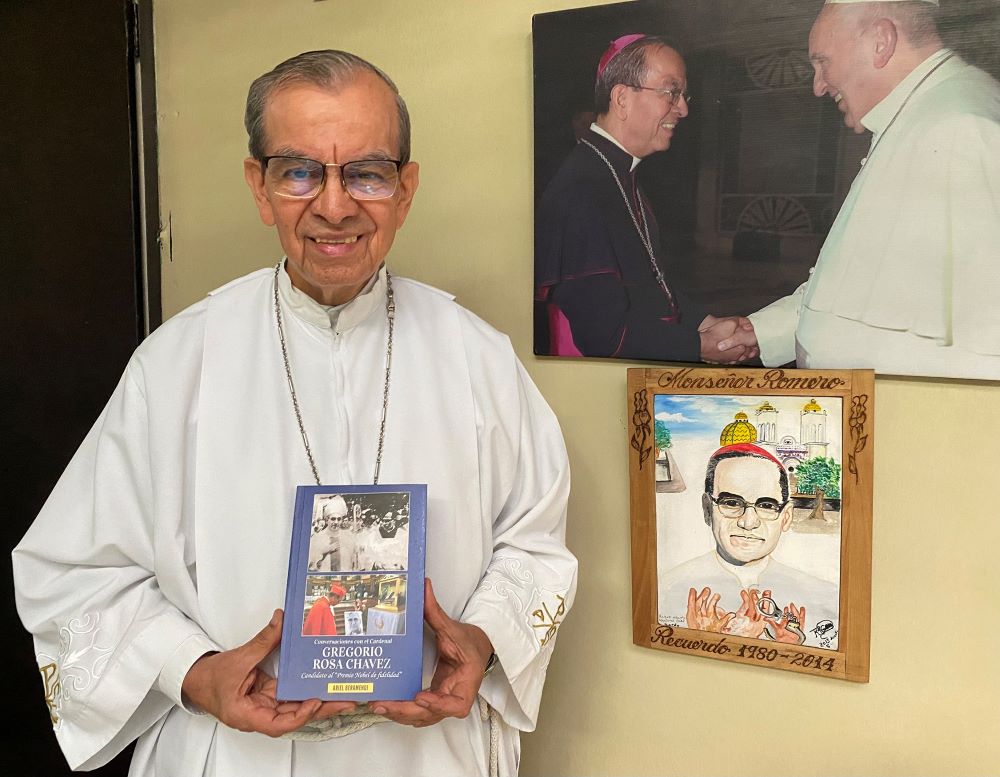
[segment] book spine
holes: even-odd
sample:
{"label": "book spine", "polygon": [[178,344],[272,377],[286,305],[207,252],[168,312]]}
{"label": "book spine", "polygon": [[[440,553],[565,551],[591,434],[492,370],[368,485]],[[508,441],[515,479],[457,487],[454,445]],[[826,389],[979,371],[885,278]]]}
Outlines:
{"label": "book spine", "polygon": [[[279,658],[279,668],[283,668],[286,662],[291,660],[294,650],[295,640],[300,636],[302,615],[299,609],[301,598],[298,591],[298,581],[303,543],[308,543],[310,534],[303,525],[304,520],[309,525],[311,521],[311,510],[309,504],[313,496],[310,489],[297,487],[290,537],[289,559],[284,600],[284,612],[281,647]],[[279,671],[277,692],[281,695],[285,671]]]}

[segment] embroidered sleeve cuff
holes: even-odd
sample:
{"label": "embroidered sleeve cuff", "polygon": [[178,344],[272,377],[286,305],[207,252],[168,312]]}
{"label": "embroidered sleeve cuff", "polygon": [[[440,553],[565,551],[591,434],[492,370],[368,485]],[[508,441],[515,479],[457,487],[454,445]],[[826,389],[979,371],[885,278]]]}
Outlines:
{"label": "embroidered sleeve cuff", "polygon": [[177,705],[194,714],[206,714],[199,709],[183,702],[182,695],[182,682],[188,671],[198,658],[209,652],[220,651],[219,647],[206,637],[201,635],[192,635],[185,639],[173,654],[165,662],[159,674],[157,681],[158,690],[168,697]]}

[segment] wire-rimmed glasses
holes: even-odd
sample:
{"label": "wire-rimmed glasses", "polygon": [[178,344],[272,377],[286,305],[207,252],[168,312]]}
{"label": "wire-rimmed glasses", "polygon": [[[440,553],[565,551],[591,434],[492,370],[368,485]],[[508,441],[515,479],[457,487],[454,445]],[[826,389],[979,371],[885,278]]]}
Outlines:
{"label": "wire-rimmed glasses", "polygon": [[327,168],[337,168],[341,184],[346,192],[355,200],[377,200],[392,197],[398,185],[400,161],[388,159],[359,160],[346,162],[342,164],[324,163],[304,157],[275,155],[264,157],[261,161],[264,172],[266,186],[278,196],[295,199],[310,199],[316,197],[322,190],[327,178]]}
{"label": "wire-rimmed glasses", "polygon": [[692,95],[688,92],[680,89],[660,88],[649,87],[640,85],[628,84],[627,86],[635,89],[651,91],[656,93],[662,97],[666,97],[669,101],[671,105],[676,105],[682,97],[686,104],[690,105],[692,101]]}

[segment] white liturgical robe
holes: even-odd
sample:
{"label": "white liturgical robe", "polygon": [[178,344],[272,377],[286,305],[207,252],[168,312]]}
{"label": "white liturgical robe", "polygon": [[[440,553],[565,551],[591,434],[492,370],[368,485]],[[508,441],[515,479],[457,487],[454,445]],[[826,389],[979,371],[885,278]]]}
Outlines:
{"label": "white liturgical robe", "polygon": [[[234,281],[166,322],[136,349],[114,394],[13,555],[18,612],[34,640],[59,743],[71,767],[87,770],[103,764],[138,736],[130,777],[326,777],[330,775],[477,775],[489,773],[490,723],[475,706],[469,716],[418,729],[385,721],[345,737],[314,741],[242,733],[182,707],[180,688],[185,671],[204,651],[237,647],[257,633],[283,603],[295,487],[314,483],[289,394],[273,310],[273,270],[264,269]],[[380,483],[427,483],[426,569],[442,607],[451,617],[482,627],[494,644],[500,665],[484,679],[480,694],[499,715],[499,775],[516,774],[520,732],[533,729],[556,632],[575,595],[577,563],[563,542],[570,473],[558,423],[503,336],[435,288],[394,277],[396,313],[390,392]],[[333,316],[293,288],[282,271],[280,287],[290,361],[303,420],[322,481],[331,484],[365,484],[373,480],[382,405],[387,333],[385,269],[371,288]],[[431,632],[425,634],[424,686],[430,682],[436,656]]]}
{"label": "white liturgical robe", "polygon": [[873,133],[870,154],[856,177],[828,235],[810,277],[796,292],[750,315],[765,366],[777,366],[794,360],[802,368],[873,368],[877,373],[992,379],[1000,379],[1000,83],[944,48],[922,63],[860,122]]}

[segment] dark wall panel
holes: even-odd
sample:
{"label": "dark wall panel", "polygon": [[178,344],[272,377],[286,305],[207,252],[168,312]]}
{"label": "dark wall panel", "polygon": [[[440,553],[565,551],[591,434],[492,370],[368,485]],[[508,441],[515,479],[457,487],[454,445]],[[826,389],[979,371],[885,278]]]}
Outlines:
{"label": "dark wall panel", "polygon": [[[138,274],[137,208],[135,204],[132,99],[131,3],[126,0],[4,0],[0,5],[0,167],[4,172],[0,195],[0,255],[3,261],[3,303],[0,307],[0,329],[3,333],[3,428],[6,434],[2,470],[6,501],[3,618],[5,672],[12,684],[8,694],[18,722],[2,729],[5,775],[69,775],[51,728],[31,642],[14,610],[9,551],[26,529],[109,396],[142,332]],[[103,777],[127,774],[126,756],[95,772]]]}

